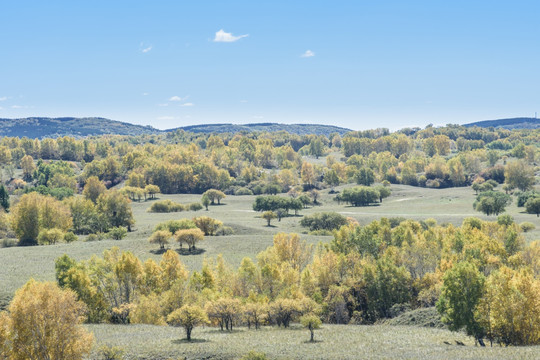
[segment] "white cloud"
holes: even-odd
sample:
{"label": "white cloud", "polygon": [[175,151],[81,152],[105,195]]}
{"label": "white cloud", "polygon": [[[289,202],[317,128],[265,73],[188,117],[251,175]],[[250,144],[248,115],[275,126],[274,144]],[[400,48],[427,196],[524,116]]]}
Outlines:
{"label": "white cloud", "polygon": [[142,92],[142,96],[147,96],[150,94],[148,92],[144,92],[143,94]]}
{"label": "white cloud", "polygon": [[314,57],[315,55],[315,53],[314,52],[310,50],[305,50],[307,51],[300,56],[304,58],[310,57]]}
{"label": "white cloud", "polygon": [[160,116],[162,117],[158,117],[157,120],[174,120],[174,117],[170,116]]}
{"label": "white cloud", "polygon": [[4,97],[0,97],[0,101],[6,101],[8,99],[5,95]]}
{"label": "white cloud", "polygon": [[173,101],[177,102],[185,100],[188,97],[184,98],[177,96],[171,96],[173,97],[169,98],[169,101]]}
{"label": "white cloud", "polygon": [[179,106],[186,107],[191,107],[196,105],[192,103],[187,102],[189,103],[186,103],[182,104]]}
{"label": "white cloud", "polygon": [[239,40],[242,38],[248,37],[250,35],[246,34],[238,36],[234,36],[232,33],[228,33],[221,29],[215,33],[215,37],[213,41],[216,42],[234,42]]}
{"label": "white cloud", "polygon": [[151,51],[152,49],[152,45],[148,45],[141,42],[139,46],[139,50],[143,53],[147,53]]}

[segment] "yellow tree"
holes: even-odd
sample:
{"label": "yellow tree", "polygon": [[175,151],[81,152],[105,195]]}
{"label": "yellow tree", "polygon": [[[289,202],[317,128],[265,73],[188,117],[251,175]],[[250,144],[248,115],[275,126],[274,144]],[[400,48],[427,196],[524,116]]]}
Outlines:
{"label": "yellow tree", "polygon": [[167,320],[168,323],[173,326],[180,326],[185,328],[186,334],[186,339],[191,342],[191,334],[194,327],[199,325],[208,323],[208,319],[207,315],[203,309],[198,306],[194,305],[185,305],[168,315]]}
{"label": "yellow tree", "polygon": [[83,195],[94,203],[96,203],[99,196],[106,191],[106,188],[104,184],[95,176],[90,176],[86,181],[86,183],[83,190]]}
{"label": "yellow tree", "polygon": [[[84,319],[85,305],[76,300],[76,295],[72,291],[60,289],[56,284],[49,282],[42,283],[31,280],[18,291],[8,309],[7,321],[8,335],[11,345],[11,358],[15,360],[38,359],[68,359],[73,360],[82,359],[90,352],[93,341],[93,335],[85,330],[81,325]],[[1,342],[2,322],[0,317],[0,340]]]}

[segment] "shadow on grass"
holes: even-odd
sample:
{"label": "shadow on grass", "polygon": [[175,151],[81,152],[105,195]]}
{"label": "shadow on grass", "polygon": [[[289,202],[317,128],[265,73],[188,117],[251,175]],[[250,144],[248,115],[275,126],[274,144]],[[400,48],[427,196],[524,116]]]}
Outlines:
{"label": "shadow on grass", "polygon": [[316,340],[312,341],[308,340],[307,341],[303,341],[304,344],[312,344],[323,343],[323,341],[321,340]]}
{"label": "shadow on grass", "polygon": [[151,253],[156,255],[160,255],[165,253],[168,249],[156,249],[154,250],[150,250]]}
{"label": "shadow on grass", "polygon": [[[239,329],[233,329],[233,331],[222,330],[218,329],[213,329],[205,331],[208,333],[219,334],[225,334],[242,333],[246,331],[247,330]],[[252,330],[255,330],[253,327]]]}
{"label": "shadow on grass", "polygon": [[174,344],[183,344],[198,343],[202,343],[211,342],[210,340],[204,339],[196,339],[192,338],[191,340],[188,340],[185,338],[181,339],[173,340],[171,342]]}
{"label": "shadow on grass", "polygon": [[189,249],[185,248],[179,248],[181,249],[176,249],[176,251],[179,255],[183,256],[194,255],[198,255],[202,254],[206,252],[206,250],[201,248],[197,248],[193,250],[190,251]]}

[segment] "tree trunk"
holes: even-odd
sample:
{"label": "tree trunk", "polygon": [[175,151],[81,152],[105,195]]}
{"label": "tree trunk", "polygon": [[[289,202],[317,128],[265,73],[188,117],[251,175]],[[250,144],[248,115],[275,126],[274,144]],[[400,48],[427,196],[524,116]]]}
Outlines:
{"label": "tree trunk", "polygon": [[310,341],[311,342],[315,341],[314,340],[314,331],[312,327],[310,326],[309,328],[311,336]]}
{"label": "tree trunk", "polygon": [[186,337],[188,341],[191,341],[191,334],[192,328],[188,327],[186,327]]}

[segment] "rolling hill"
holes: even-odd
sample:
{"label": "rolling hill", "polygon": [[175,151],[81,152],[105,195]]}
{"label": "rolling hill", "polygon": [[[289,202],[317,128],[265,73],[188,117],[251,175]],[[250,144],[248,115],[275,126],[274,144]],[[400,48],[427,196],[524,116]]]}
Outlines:
{"label": "rolling hill", "polygon": [[149,126],[145,126],[96,117],[80,118],[68,117],[58,118],[33,117],[29,118],[10,119],[0,118],[0,136],[13,136],[33,138],[58,137],[66,136],[81,137],[106,134],[125,135],[157,134],[181,130],[190,132],[207,133],[243,132],[266,131],[273,132],[284,131],[295,134],[302,135],[307,134],[328,135],[332,133],[338,133],[342,135],[352,130],[330,125],[306,124],[288,124],[264,123],[237,125],[233,124],[212,124],[188,126],[165,130],[160,130]]}
{"label": "rolling hill", "polygon": [[508,129],[533,129],[540,128],[540,119],[536,118],[524,117],[518,118],[513,118],[493,120],[488,120],[476,122],[465,124],[462,126],[469,127],[477,126],[480,127],[498,127]]}

